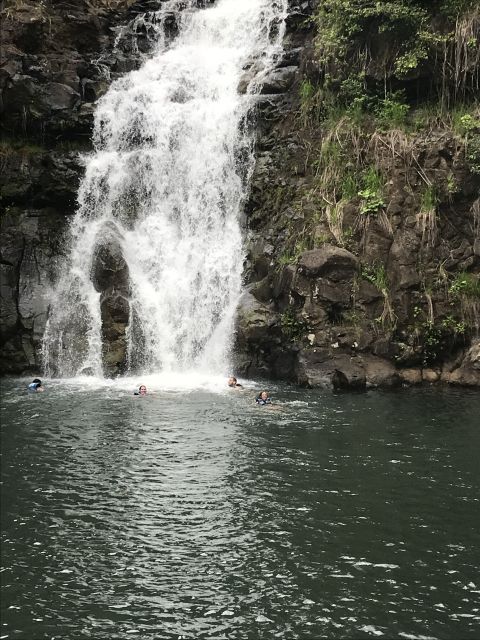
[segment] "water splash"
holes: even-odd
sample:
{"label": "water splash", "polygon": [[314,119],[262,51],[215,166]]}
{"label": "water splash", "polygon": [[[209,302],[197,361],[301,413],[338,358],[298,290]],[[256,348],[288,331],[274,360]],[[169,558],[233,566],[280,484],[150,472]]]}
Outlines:
{"label": "water splash", "polygon": [[[79,207],[71,227],[71,249],[53,293],[43,347],[46,373],[64,377],[88,373],[99,376],[103,373],[105,337],[102,333],[102,292],[94,282],[95,265],[101,246],[115,246],[128,272],[128,288],[121,291],[129,310],[125,339],[129,369],[143,372],[198,370],[221,373],[226,367],[233,329],[233,319],[240,292],[244,256],[240,220],[252,167],[252,138],[247,119],[261,81],[281,52],[287,1],[264,0],[219,0],[216,5],[199,11],[196,0],[171,0],[164,2],[156,20],[158,34],[163,17],[175,12],[178,35],[170,45],[159,35],[157,49],[141,68],[116,81],[98,104],[95,117],[94,142],[95,152],[85,159],[85,175],[78,194]],[[246,67],[255,63],[257,69],[244,96],[239,94],[238,85]]]}

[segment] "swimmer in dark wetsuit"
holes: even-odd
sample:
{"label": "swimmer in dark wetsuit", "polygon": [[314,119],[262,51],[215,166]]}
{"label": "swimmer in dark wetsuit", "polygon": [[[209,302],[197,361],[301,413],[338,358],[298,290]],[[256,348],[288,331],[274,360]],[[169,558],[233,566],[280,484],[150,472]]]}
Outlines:
{"label": "swimmer in dark wetsuit", "polygon": [[261,406],[268,405],[272,404],[271,400],[268,395],[267,391],[263,390],[256,399],[256,403]]}
{"label": "swimmer in dark wetsuit", "polygon": [[31,392],[43,392],[44,390],[41,380],[37,378],[35,378],[28,386],[28,391]]}
{"label": "swimmer in dark wetsuit", "polygon": [[228,386],[231,388],[243,389],[243,386],[237,382],[237,381],[236,377],[232,376],[230,376],[227,382]]}

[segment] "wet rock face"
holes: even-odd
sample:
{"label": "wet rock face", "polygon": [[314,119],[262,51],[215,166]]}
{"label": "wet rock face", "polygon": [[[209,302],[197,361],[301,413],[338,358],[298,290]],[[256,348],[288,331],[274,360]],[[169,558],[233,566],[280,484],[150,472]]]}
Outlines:
{"label": "wet rock face", "polygon": [[355,359],[342,355],[332,358],[327,350],[316,350],[308,352],[302,352],[299,357],[297,367],[297,377],[299,382],[314,387],[322,387],[334,389],[342,389],[363,390],[366,386],[366,377],[364,369]]}
{"label": "wet rock face", "polygon": [[459,366],[450,371],[445,366],[441,375],[443,380],[452,384],[476,387],[480,385],[480,340],[475,340],[470,348],[465,354],[464,358],[460,361]]}
{"label": "wet rock face", "polygon": [[0,160],[3,171],[0,176],[0,186],[2,197],[2,203],[7,212],[11,209],[16,208],[21,210],[51,208],[56,210],[65,217],[74,212],[76,200],[76,195],[82,170],[82,166],[78,153],[71,151],[62,152],[54,151],[48,151],[38,145],[27,145],[9,149],[7,145],[0,151]]}
{"label": "wet rock face", "polygon": [[315,277],[322,276],[334,282],[341,282],[345,280],[351,280],[358,270],[358,259],[348,250],[335,246],[326,244],[319,248],[304,252],[300,257],[298,263],[298,273],[304,273],[308,277]]}
{"label": "wet rock face", "polygon": [[[73,3],[61,0],[54,3],[41,3],[27,0],[6,10],[2,16],[2,55],[0,59],[0,86],[3,124],[2,131],[10,137],[35,137],[43,141],[89,139],[92,130],[93,116],[92,104],[105,93],[111,81],[120,75],[138,67],[141,62],[139,51],[145,53],[152,47],[152,37],[146,24],[132,31],[124,27],[139,13],[160,8],[162,0],[112,0],[108,2],[91,2],[79,0]],[[119,41],[116,49],[113,45],[121,27],[124,35]],[[175,23],[166,19],[173,36],[175,30]]]}
{"label": "wet rock face", "polygon": [[[317,161],[324,132],[320,125],[304,124],[300,94],[303,80],[317,81],[319,71],[315,56],[311,15],[317,3],[291,0],[285,54],[264,85],[257,104],[257,157],[246,211],[250,242],[247,253],[246,276],[249,298],[241,300],[237,325],[237,353],[239,370],[292,380],[310,386],[358,389],[379,386],[441,382],[480,386],[480,375],[475,348],[479,322],[478,301],[450,297],[449,284],[453,275],[466,271],[480,278],[480,176],[468,169],[463,142],[450,131],[440,128],[405,137],[405,153],[411,153],[411,165],[398,154],[392,162],[393,140],[374,145],[363,166],[377,166],[385,178],[383,194],[386,210],[367,216],[360,213],[360,198],[354,198],[329,213],[339,217],[327,219],[327,201],[323,199]],[[433,225],[429,226],[419,213],[426,182],[434,186],[439,199]],[[239,89],[244,91],[255,69],[247,69]],[[442,278],[443,286],[429,286]]]}
{"label": "wet rock face", "polygon": [[[37,372],[41,369],[41,343],[48,311],[48,289],[56,278],[56,270],[66,250],[65,242],[69,217],[75,212],[78,187],[83,171],[79,152],[90,151],[93,124],[94,102],[103,95],[114,78],[142,64],[138,50],[147,52],[152,43],[146,25],[133,34],[132,27],[126,27],[139,12],[158,9],[162,0],[113,0],[99,2],[58,0],[42,3],[30,0],[2,8],[0,60],[0,193],[1,197],[0,314],[0,364],[3,371],[10,374]],[[106,367],[111,374],[120,371],[125,363],[125,326],[128,310],[125,300],[129,277],[118,263],[110,276],[119,279],[119,284],[106,284],[108,268],[99,278],[102,282],[102,311],[105,333],[112,345],[105,357]],[[113,45],[121,27],[125,30],[115,51]],[[172,36],[175,30],[174,20],[170,20]]]}
{"label": "wet rock face", "polygon": [[298,70],[298,66],[289,66],[276,69],[264,80],[261,91],[262,94],[280,94],[284,93],[290,89],[295,79],[295,75]]}
{"label": "wet rock face", "polygon": [[41,366],[40,348],[48,312],[48,288],[54,277],[57,264],[62,255],[63,243],[64,216],[54,209],[47,207],[40,209],[22,209],[18,207],[9,207],[7,212],[2,215],[0,229],[2,244],[0,255],[1,296],[0,315],[1,333],[0,368],[4,373],[15,374],[39,370]]}
{"label": "wet rock face", "polygon": [[[388,210],[390,229],[373,217],[360,244],[354,236],[347,248],[336,246],[335,237],[325,224],[319,224],[320,246],[280,261],[290,233],[302,234],[308,213],[292,209],[295,196],[310,189],[307,157],[314,140],[299,139],[298,97],[302,77],[314,66],[312,34],[309,22],[317,0],[291,0],[284,55],[257,97],[257,162],[246,210],[251,241],[246,270],[247,291],[240,305],[236,329],[239,370],[292,380],[311,386],[364,388],[370,386],[442,381],[454,384],[480,385],[477,341],[461,336],[435,362],[424,365],[413,326],[413,309],[424,304],[423,275],[436,276],[433,258],[421,274],[417,265],[423,249],[414,198],[424,182],[407,180],[403,168],[397,168],[389,175]],[[2,46],[0,50],[0,104],[2,141],[0,145],[1,232],[0,279],[0,366],[9,374],[39,371],[41,341],[47,315],[47,292],[65,251],[66,224],[75,210],[78,185],[83,171],[78,152],[89,151],[95,104],[115,78],[137,67],[141,61],[137,51],[146,52],[151,45],[148,25],[141,26],[134,35],[130,26],[115,51],[113,44],[120,31],[137,13],[158,9],[161,0],[56,1],[42,3],[26,0],[2,16]],[[436,133],[415,141],[418,166],[435,185],[453,179],[455,190],[440,207],[438,238],[433,255],[443,268],[460,271],[480,269],[480,238],[472,232],[480,228],[479,177],[468,173],[457,139]],[[118,246],[111,240],[99,249],[93,269],[96,286],[101,295],[105,370],[113,376],[125,368],[129,288],[129,274]],[[389,301],[396,315],[396,333],[384,328],[380,321],[387,305],[381,285],[361,275],[363,263],[385,265],[389,286]],[[450,303],[443,293],[432,299],[436,314],[449,313]],[[238,90],[244,91],[261,67],[247,67]],[[354,206],[344,209],[344,227],[354,229],[357,217]],[[173,14],[167,19],[171,37],[177,32],[176,19]],[[212,0],[198,0],[199,7],[207,6]]]}
{"label": "wet rock face", "polygon": [[328,318],[333,319],[350,307],[354,281],[358,271],[358,260],[353,254],[346,250],[332,245],[325,245],[321,248],[304,252],[300,257],[296,266],[289,265],[277,273],[273,294],[279,307],[283,311],[293,304],[297,311],[312,328],[323,323]]}
{"label": "wet rock face", "polygon": [[[2,254],[0,258],[0,281],[1,303],[0,363],[5,371],[14,374],[38,371],[41,365],[41,340],[47,314],[47,290],[56,278],[56,269],[65,251],[66,230],[69,218],[75,212],[77,192],[83,169],[79,153],[90,151],[95,103],[107,90],[113,80],[140,66],[143,54],[152,48],[154,25],[140,21],[134,26],[133,20],[137,15],[158,10],[164,0],[55,0],[40,3],[35,0],[24,0],[20,3],[10,3],[1,14],[0,80],[0,179],[2,215]],[[125,328],[128,315],[128,275],[120,259],[115,263],[115,249],[107,255],[100,251],[95,266],[97,286],[102,293],[102,315],[105,337],[110,347],[104,355],[107,371],[114,373],[121,371],[125,363]],[[299,35],[291,37],[291,53],[279,65],[288,69],[274,74],[271,90],[276,91],[292,82],[302,39]],[[309,2],[292,0],[292,21],[301,24],[307,14]],[[173,13],[165,17],[166,36],[174,38],[178,30],[177,16]],[[262,96],[265,110],[283,103],[285,94]],[[206,8],[215,0],[197,0],[198,8]],[[269,297],[269,285],[262,296]]]}
{"label": "wet rock face", "polygon": [[102,292],[112,287],[117,286],[120,291],[128,291],[128,267],[123,257],[121,248],[117,242],[106,238],[105,243],[100,246],[95,253],[94,263],[92,266],[92,283],[97,291]]}
{"label": "wet rock face", "polygon": [[114,240],[101,246],[96,253],[92,270],[92,281],[96,290],[101,292],[100,302],[102,323],[103,361],[105,373],[110,376],[118,375],[124,372],[127,366],[127,343],[126,332],[129,322],[130,307],[129,303],[130,289],[128,267],[123,257],[120,247]]}

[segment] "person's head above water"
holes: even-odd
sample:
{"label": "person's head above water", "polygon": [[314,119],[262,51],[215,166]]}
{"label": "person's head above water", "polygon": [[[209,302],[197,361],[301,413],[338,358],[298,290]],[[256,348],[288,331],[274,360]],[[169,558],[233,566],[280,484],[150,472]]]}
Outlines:
{"label": "person's head above water", "polygon": [[147,389],[145,385],[140,385],[140,386],[137,392],[136,390],[134,393],[135,396],[140,396],[138,395],[145,396],[147,393]]}
{"label": "person's head above water", "polygon": [[229,387],[233,388],[237,388],[239,389],[243,388],[242,385],[237,382],[237,378],[233,376],[230,376],[227,383]]}
{"label": "person's head above water", "polygon": [[42,383],[40,379],[36,378],[28,385],[28,389],[32,391],[43,391]]}
{"label": "person's head above water", "polygon": [[271,401],[266,390],[262,390],[256,399],[256,403],[261,405],[270,404],[271,404]]}

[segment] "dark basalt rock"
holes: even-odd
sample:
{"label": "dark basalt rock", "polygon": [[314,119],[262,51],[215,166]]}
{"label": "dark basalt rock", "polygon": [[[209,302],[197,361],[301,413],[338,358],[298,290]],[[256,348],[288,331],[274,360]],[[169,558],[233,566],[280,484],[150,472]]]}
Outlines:
{"label": "dark basalt rock", "polygon": [[111,240],[99,248],[95,255],[92,270],[92,281],[96,290],[101,292],[100,304],[102,323],[103,362],[105,372],[109,375],[117,375],[123,373],[127,366],[127,346],[126,331],[129,321],[130,307],[129,302],[130,288],[128,267],[123,257],[121,249],[117,242]]}
{"label": "dark basalt rock", "polygon": [[358,259],[348,250],[333,245],[325,244],[320,248],[304,252],[300,257],[298,263],[298,271],[305,274],[308,277],[322,276],[334,282],[339,282],[347,280],[351,280],[358,270]]}
{"label": "dark basalt rock", "polygon": [[[142,58],[131,50],[135,34],[129,33],[114,53],[113,46],[119,27],[127,24],[137,12],[159,8],[161,0],[121,1],[102,5],[84,0],[42,3],[26,0],[2,13],[1,28],[2,46],[0,50],[0,111],[1,115],[0,174],[2,250],[0,258],[0,291],[2,299],[0,310],[0,363],[4,372],[14,374],[38,371],[41,365],[41,344],[47,313],[47,291],[56,279],[56,270],[65,249],[64,242],[68,217],[75,212],[78,187],[83,168],[79,152],[90,151],[94,108],[93,102],[101,96],[122,69],[138,67]],[[127,299],[128,274],[119,262],[109,274],[105,258],[104,271],[98,270],[98,283],[101,287],[104,330],[113,344],[105,358],[107,371],[117,374],[125,365],[125,327],[128,321]],[[143,50],[147,50],[148,35],[143,33],[137,36],[144,40]]]}
{"label": "dark basalt rock", "polygon": [[[145,24],[139,23],[137,31],[125,26],[139,13],[160,8],[162,0],[152,2],[127,0],[100,4],[83,0],[42,4],[28,0],[5,12],[2,17],[2,49],[0,59],[0,84],[2,111],[2,132],[10,137],[34,139],[50,145],[61,139],[76,140],[91,136],[93,118],[82,109],[82,104],[95,102],[107,89],[111,81],[121,73],[135,69],[141,64],[141,54],[150,51],[155,42]],[[167,33],[173,36],[176,30],[175,19],[166,17]],[[114,50],[113,44],[121,26],[124,34]]]}
{"label": "dark basalt rock", "polygon": [[475,340],[470,348],[465,354],[458,367],[454,368],[452,372],[445,371],[442,375],[442,379],[451,384],[476,387],[480,386],[480,340]]}
{"label": "dark basalt rock", "polygon": [[[312,386],[360,389],[369,387],[442,381],[454,384],[480,385],[474,345],[478,331],[478,307],[471,300],[462,311],[459,298],[454,302],[448,291],[451,275],[464,271],[480,276],[480,252],[478,234],[480,215],[480,176],[469,171],[465,160],[464,143],[443,127],[408,136],[408,148],[412,155],[413,168],[398,155],[392,159],[393,139],[375,147],[365,162],[378,167],[385,177],[385,210],[366,216],[360,212],[360,197],[341,204],[343,222],[327,220],[316,163],[324,133],[321,124],[306,124],[299,88],[301,80],[317,81],[320,71],[315,57],[311,16],[314,3],[291,0],[285,56],[266,83],[257,105],[257,160],[246,210],[250,241],[246,264],[247,287],[262,309],[250,331],[245,329],[244,304],[240,305],[237,353],[244,369],[280,377]],[[434,231],[429,239],[418,212],[426,183],[436,185],[438,193],[444,192],[437,207]],[[462,332],[462,317],[466,328],[461,334],[445,330],[453,314]],[[370,62],[367,73],[376,75],[375,61]],[[434,328],[429,323],[429,304],[433,309]],[[315,248],[298,252],[304,245]]]}
{"label": "dark basalt rock", "polygon": [[12,147],[0,152],[3,170],[0,179],[0,186],[2,197],[2,202],[5,207],[11,206],[37,208],[51,207],[62,210],[64,214],[70,214],[74,211],[82,166],[78,152],[63,152],[49,151],[37,146],[26,146],[18,148]]}
{"label": "dark basalt rock", "polygon": [[331,349],[304,349],[299,352],[296,367],[296,375],[297,381],[308,386],[338,389],[362,390],[373,387],[392,387],[401,383],[401,377],[395,366],[387,360],[370,354],[344,353],[333,353]]}
{"label": "dark basalt rock", "polygon": [[251,343],[256,344],[264,340],[271,340],[273,336],[272,329],[275,325],[276,321],[276,316],[269,307],[260,303],[251,293],[245,292],[240,300],[237,318],[237,338],[240,343]]}
{"label": "dark basalt rock", "polygon": [[0,306],[1,341],[0,366],[5,373],[15,374],[38,371],[41,365],[41,342],[47,317],[47,292],[54,279],[57,262],[62,257],[64,220],[63,213],[52,208],[34,209],[23,209],[16,207],[8,207],[6,212],[2,215],[0,228],[2,243],[0,258],[1,292],[2,302]]}
{"label": "dark basalt rock", "polygon": [[298,67],[294,66],[290,66],[288,67],[282,67],[276,69],[263,80],[261,91],[262,94],[279,94],[287,92],[294,82]]}
{"label": "dark basalt rock", "polygon": [[118,241],[108,239],[109,232],[106,231],[105,245],[104,243],[96,250],[92,268],[92,283],[97,291],[102,292],[110,288],[116,287],[120,290],[124,291],[128,291],[129,283],[128,267],[123,257],[122,251]]}
{"label": "dark basalt rock", "polygon": [[303,350],[299,355],[296,373],[298,381],[302,384],[313,387],[321,387],[335,389],[343,389],[364,390],[366,386],[366,377],[364,369],[357,363],[355,358],[352,358],[345,355],[340,355],[333,358],[327,350]]}

